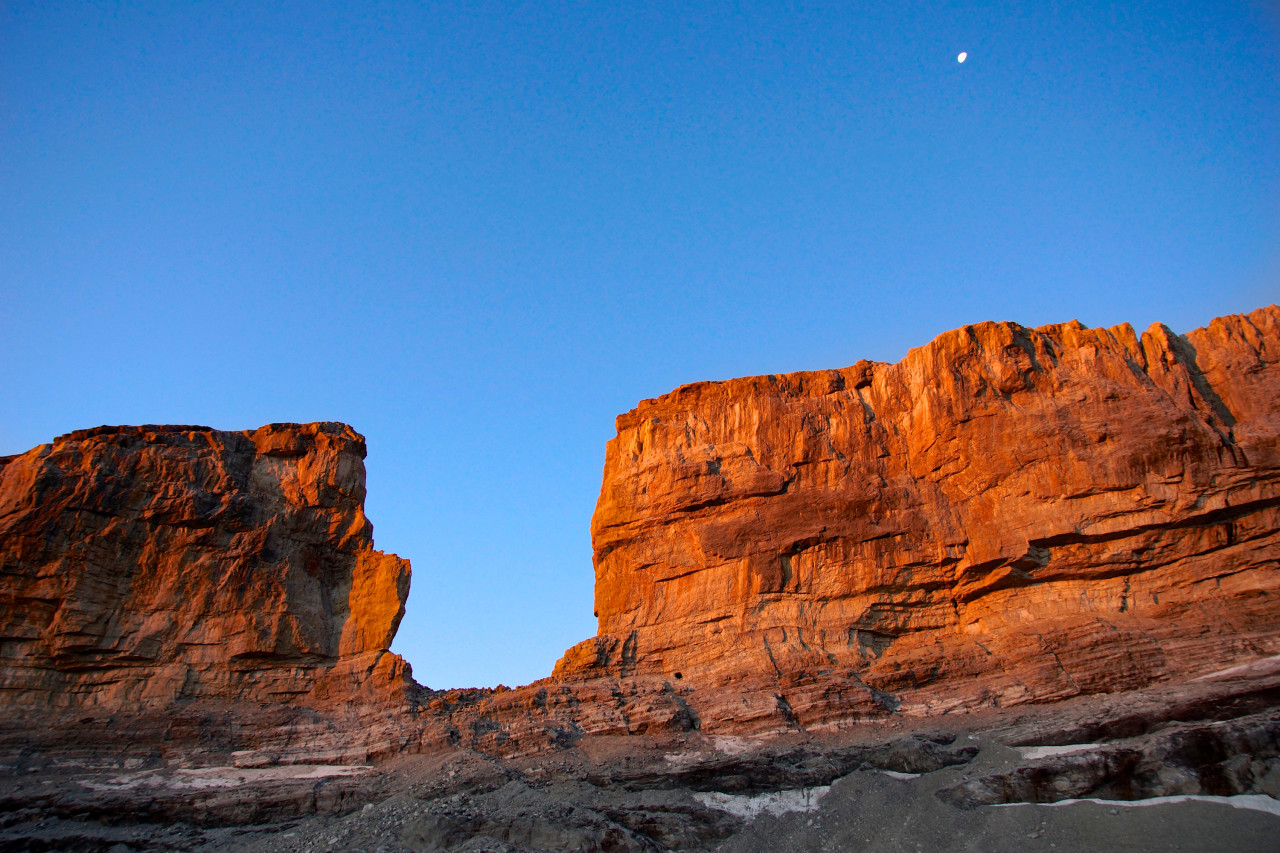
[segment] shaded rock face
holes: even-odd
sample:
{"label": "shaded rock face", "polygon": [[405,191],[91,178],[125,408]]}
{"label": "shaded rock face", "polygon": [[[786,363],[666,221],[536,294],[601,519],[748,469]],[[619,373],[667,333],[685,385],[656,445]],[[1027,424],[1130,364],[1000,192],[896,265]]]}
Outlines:
{"label": "shaded rock face", "polygon": [[592,523],[599,634],[568,651],[556,668],[559,678],[649,676],[704,698],[693,703],[704,727],[785,721],[804,726],[891,712],[927,714],[984,706],[1006,706],[1130,688],[1280,652],[1280,309],[1272,306],[1179,336],[1157,324],[1139,337],[1129,325],[1090,330],[1075,322],[1031,330],[1012,323],[985,323],[948,332],[894,364],[861,362],[847,369],[691,384],[621,415],[607,448],[602,489]]}
{"label": "shaded rock face", "polygon": [[1012,802],[1053,802],[1082,798],[1134,800],[1168,796],[1229,796],[1263,793],[1273,797],[1280,792],[1280,713],[1272,712],[1217,722],[1175,725],[1155,735],[1102,745],[1089,745],[1076,753],[1053,756],[1002,772],[972,779],[939,792],[941,799],[961,808]]}
{"label": "shaded rock face", "polygon": [[407,664],[387,651],[403,613],[411,574],[407,561],[372,549],[372,527],[363,513],[365,439],[342,423],[274,424],[246,433],[182,426],[107,427],[70,433],[24,454],[0,459],[0,699],[6,709],[162,709],[179,701],[331,703],[356,696],[365,704],[397,703],[410,683]]}

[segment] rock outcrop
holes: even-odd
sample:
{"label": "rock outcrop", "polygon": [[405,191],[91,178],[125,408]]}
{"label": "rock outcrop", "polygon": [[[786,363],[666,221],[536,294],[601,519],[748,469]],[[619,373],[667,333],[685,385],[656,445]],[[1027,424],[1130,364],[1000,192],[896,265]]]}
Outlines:
{"label": "rock outcrop", "polygon": [[621,415],[607,448],[602,489],[592,523],[599,635],[569,650],[555,671],[562,684],[596,678],[664,684],[668,712],[684,704],[704,728],[814,727],[886,713],[921,714],[1059,700],[1080,694],[1109,692],[1213,670],[1280,652],[1280,309],[1272,306],[1179,336],[1157,324],[1139,337],[1129,325],[1091,330],[1076,322],[1030,329],[1011,323],[983,323],[944,334],[896,364],[860,362],[846,369],[691,384]]}
{"label": "rock outcrop", "polygon": [[[273,425],[246,433],[197,427],[117,427],[75,432],[21,455],[0,459],[0,719],[0,746],[36,737],[47,719],[73,720],[80,744],[96,742],[132,714],[138,742],[211,743],[242,765],[363,759],[454,744],[508,756],[564,748],[591,734],[745,733],[839,727],[865,720],[1042,703],[1184,679],[1280,653],[1280,314],[1274,305],[1179,337],[1158,324],[1139,337],[1129,326],[1093,331],[1073,322],[1033,330],[1009,323],[986,323],[949,332],[893,365],[862,362],[846,369],[688,385],[619,417],[593,522],[599,635],[568,650],[552,677],[519,689],[428,691],[413,683],[406,663],[388,651],[408,592],[409,564],[375,550],[364,513],[363,438],[341,424]],[[44,739],[66,747],[66,733]]]}
{"label": "rock outcrop", "polygon": [[[1204,811],[1131,820],[1123,801],[1151,796],[1244,796],[1234,803],[1273,812],[1280,778],[1280,312],[1275,306],[1188,333],[986,323],[947,333],[897,364],[689,385],[620,417],[593,523],[600,635],[568,650],[551,677],[520,688],[425,690],[388,648],[405,608],[409,564],[374,550],[364,509],[363,438],[343,424],[275,425],[244,433],[192,427],[106,427],[73,433],[0,464],[0,846],[18,849],[441,849],[738,850],[864,847],[948,849],[957,837],[990,850],[1073,849],[1175,842],[1198,849],[1271,849],[1274,820],[1203,802]],[[1057,802],[1053,817],[988,804]],[[1107,816],[1063,800],[1090,797]]]}
{"label": "rock outcrop", "polygon": [[59,711],[162,713],[183,704],[333,706],[352,701],[372,707],[402,705],[412,684],[406,662],[387,651],[404,611],[410,576],[409,562],[372,549],[372,527],[363,513],[365,439],[342,423],[273,424],[250,432],[230,432],[190,426],[106,427],[75,432],[18,456],[0,458],[0,702],[8,715],[26,711],[36,718]]}

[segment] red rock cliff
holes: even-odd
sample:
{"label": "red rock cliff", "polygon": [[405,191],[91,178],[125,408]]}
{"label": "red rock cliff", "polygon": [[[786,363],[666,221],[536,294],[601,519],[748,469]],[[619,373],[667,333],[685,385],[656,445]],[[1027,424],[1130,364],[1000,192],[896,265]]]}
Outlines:
{"label": "red rock cliff", "polygon": [[1075,322],[1032,330],[1012,323],[985,323],[948,332],[894,364],[862,362],[846,369],[689,384],[617,418],[618,436],[608,443],[602,489],[592,524],[599,636],[571,649],[556,669],[561,679],[622,675],[661,676],[705,696],[731,688],[733,702],[702,709],[703,720],[778,715],[809,724],[892,709],[914,713],[1038,701],[1136,686],[1280,651],[1280,312],[1275,305],[1180,336],[1157,324],[1139,337],[1129,325],[1091,330]]}
{"label": "red rock cliff", "polygon": [[403,613],[410,573],[408,561],[372,550],[372,527],[363,513],[365,439],[342,423],[274,424],[246,433],[182,426],[107,427],[70,433],[24,454],[0,459],[0,694],[5,708],[160,708],[180,700],[324,703],[359,695],[362,702],[390,701],[410,683],[405,662],[387,651]]}

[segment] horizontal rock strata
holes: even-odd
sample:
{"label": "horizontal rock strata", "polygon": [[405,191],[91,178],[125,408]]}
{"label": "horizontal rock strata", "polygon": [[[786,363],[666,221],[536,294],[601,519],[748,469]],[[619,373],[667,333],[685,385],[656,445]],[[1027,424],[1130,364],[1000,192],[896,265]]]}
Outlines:
{"label": "horizontal rock strata", "polygon": [[1132,688],[1280,653],[1280,309],[1272,306],[1179,336],[1160,324],[1139,335],[1128,325],[1091,330],[1076,322],[1031,329],[1011,323],[984,323],[948,332],[894,364],[862,362],[846,369],[691,384],[621,415],[607,448],[602,489],[592,523],[599,635],[569,650],[556,668],[558,682],[662,683],[646,693],[668,717],[693,714],[704,728],[790,725],[812,727],[886,713],[931,714],[988,706],[1008,706]]}
{"label": "horizontal rock strata", "polygon": [[570,746],[586,735],[648,735],[695,730],[735,734],[841,727],[872,718],[1044,703],[1188,678],[1280,652],[1280,309],[1269,307],[1180,336],[1157,324],[1140,336],[1127,326],[1092,331],[1074,322],[1034,329],[988,322],[949,332],[893,365],[862,362],[845,369],[689,385],[619,417],[592,526],[599,634],[567,651],[552,677],[519,689],[427,691],[413,683],[406,663],[388,650],[408,596],[408,562],[376,551],[364,511],[364,439],[342,424],[273,425],[245,433],[194,427],[112,427],[71,433],[0,465],[0,746],[42,743],[92,752],[107,734],[125,732],[145,752],[153,745],[255,767],[311,761],[341,762],[457,745],[512,757]]}
{"label": "horizontal rock strata", "polygon": [[108,427],[71,433],[22,455],[0,458],[0,711],[79,711],[101,720],[116,712],[165,711],[186,703],[340,706],[354,699],[368,706],[403,704],[412,683],[406,662],[387,651],[404,611],[410,572],[408,561],[372,549],[372,527],[363,512],[365,439],[344,424],[275,424],[244,433],[185,426]]}

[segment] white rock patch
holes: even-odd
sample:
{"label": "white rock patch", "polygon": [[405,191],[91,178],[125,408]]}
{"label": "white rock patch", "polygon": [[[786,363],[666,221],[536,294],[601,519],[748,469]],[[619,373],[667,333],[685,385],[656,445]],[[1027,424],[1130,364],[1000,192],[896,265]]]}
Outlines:
{"label": "white rock patch", "polygon": [[817,809],[819,801],[830,789],[830,785],[752,795],[734,795],[715,792],[693,794],[696,800],[711,808],[727,812],[750,821],[763,814],[780,815],[791,812],[807,812]]}
{"label": "white rock patch", "polygon": [[756,740],[745,737],[727,736],[714,736],[710,738],[713,748],[722,753],[731,756],[746,753],[759,744]]}
{"label": "white rock patch", "polygon": [[1214,680],[1226,677],[1232,677],[1240,675],[1249,675],[1262,674],[1273,669],[1280,664],[1280,656],[1272,656],[1225,669],[1211,672],[1193,679],[1193,681],[1199,681]]}
{"label": "white rock patch", "polygon": [[1051,807],[1064,806],[1085,802],[1114,807],[1142,807],[1194,801],[1224,804],[1240,809],[1261,811],[1280,817],[1280,802],[1266,795],[1209,796],[1205,795],[1173,795],[1137,800],[1109,800],[1094,798],[1070,799],[1047,803],[1010,803],[998,804],[999,807],[1014,806],[1032,806]]}
{"label": "white rock patch", "polygon": [[103,781],[83,781],[79,784],[94,790],[129,790],[145,786],[184,789],[226,788],[259,783],[360,775],[374,771],[372,767],[363,765],[289,765],[265,768],[212,767],[192,769],[180,769],[169,775],[153,772],[118,775]]}
{"label": "white rock patch", "polygon": [[906,773],[897,771],[885,770],[880,770],[882,774],[898,780],[909,780],[917,778],[922,774],[914,773]]}
{"label": "white rock patch", "polygon": [[1100,744],[1092,743],[1076,744],[1056,746],[1015,747],[1024,759],[1033,760],[1047,757],[1071,754],[1088,751],[1098,748]]}

